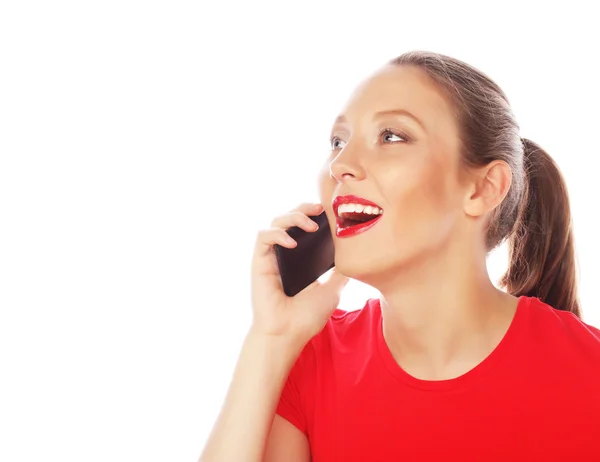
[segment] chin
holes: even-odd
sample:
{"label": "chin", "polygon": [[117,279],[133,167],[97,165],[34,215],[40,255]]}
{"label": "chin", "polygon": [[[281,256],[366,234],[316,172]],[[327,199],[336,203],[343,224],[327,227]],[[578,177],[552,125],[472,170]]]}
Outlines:
{"label": "chin", "polygon": [[336,254],[335,261],[336,268],[341,274],[358,281],[373,286],[378,279],[379,281],[385,273],[385,268],[389,267],[389,260],[386,265],[381,259],[376,259],[371,256],[361,256],[357,254],[349,255],[343,255]]}
{"label": "chin", "polygon": [[394,277],[405,271],[418,266],[423,257],[423,253],[415,250],[417,249],[397,248],[391,248],[387,246],[371,247],[366,251],[363,249],[349,249],[336,247],[335,262],[335,266],[340,273],[348,277],[375,288],[379,290],[387,286]]}

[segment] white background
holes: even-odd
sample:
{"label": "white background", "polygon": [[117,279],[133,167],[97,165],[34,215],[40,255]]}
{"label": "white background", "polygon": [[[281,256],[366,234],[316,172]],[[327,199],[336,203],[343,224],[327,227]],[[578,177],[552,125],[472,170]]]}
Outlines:
{"label": "white background", "polygon": [[[196,461],[219,410],[250,318],[249,293],[249,261],[256,230],[301,201],[316,199],[315,175],[327,153],[330,123],[357,82],[392,57],[415,48],[441,52],[469,62],[490,75],[506,90],[522,127],[522,135],[540,143],[562,167],[571,193],[581,274],[581,298],[587,323],[600,325],[597,285],[600,250],[597,234],[599,144],[598,28],[584,2],[495,3],[425,2],[274,2],[131,1],[41,2],[5,0],[0,10],[0,461]],[[367,297],[376,295],[367,287],[351,283],[341,303],[345,309],[359,309]],[[504,270],[505,254],[501,251],[492,256],[490,270],[496,280]]]}

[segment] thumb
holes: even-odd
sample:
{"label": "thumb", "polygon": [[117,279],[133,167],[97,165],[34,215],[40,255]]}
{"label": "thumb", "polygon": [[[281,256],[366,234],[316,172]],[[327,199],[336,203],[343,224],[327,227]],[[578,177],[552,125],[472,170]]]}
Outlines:
{"label": "thumb", "polygon": [[342,291],[349,281],[349,278],[340,272],[334,267],[330,272],[329,276],[327,277],[325,281],[320,284],[321,287],[327,287],[327,290],[332,290],[337,293]]}
{"label": "thumb", "polygon": [[349,278],[341,273],[334,267],[325,277],[325,281],[315,281],[312,288],[313,295],[319,298],[328,305],[335,305],[339,302],[342,291],[349,281]]}

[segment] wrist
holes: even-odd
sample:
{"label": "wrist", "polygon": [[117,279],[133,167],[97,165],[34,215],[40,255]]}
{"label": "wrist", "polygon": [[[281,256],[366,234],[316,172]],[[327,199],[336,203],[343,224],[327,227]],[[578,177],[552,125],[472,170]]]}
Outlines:
{"label": "wrist", "polygon": [[291,338],[289,336],[268,334],[261,331],[253,326],[248,332],[246,338],[246,343],[254,348],[258,348],[267,352],[272,359],[279,360],[295,361],[300,354],[307,342],[303,342],[297,339]]}

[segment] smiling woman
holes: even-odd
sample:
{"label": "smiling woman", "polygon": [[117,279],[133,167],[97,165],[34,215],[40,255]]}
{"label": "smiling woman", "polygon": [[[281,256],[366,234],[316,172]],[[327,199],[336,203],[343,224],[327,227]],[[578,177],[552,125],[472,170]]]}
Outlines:
{"label": "smiling woman", "polygon": [[[564,181],[556,163],[536,144],[523,138],[505,93],[486,75],[464,62],[436,53],[411,51],[385,65],[356,89],[332,126],[331,153],[319,175],[321,204],[304,204],[278,219],[257,237],[252,272],[253,324],[244,344],[227,398],[201,459],[205,461],[345,461],[398,460],[522,461],[597,460],[600,446],[593,424],[600,410],[600,331],[582,322],[577,293],[569,201]],[[317,281],[292,298],[284,295],[272,246],[295,247],[286,230],[294,226],[311,233],[317,229],[310,217],[325,210],[335,247],[335,267],[328,281]],[[350,277],[375,287],[382,296],[368,301],[361,310],[347,312],[337,309],[341,291]],[[491,283],[485,262],[490,251],[508,240],[511,260],[500,291]]]}

